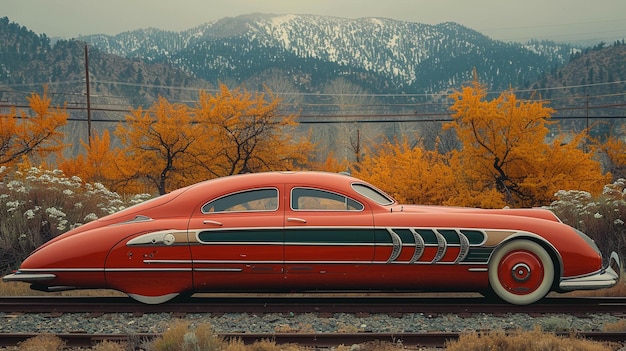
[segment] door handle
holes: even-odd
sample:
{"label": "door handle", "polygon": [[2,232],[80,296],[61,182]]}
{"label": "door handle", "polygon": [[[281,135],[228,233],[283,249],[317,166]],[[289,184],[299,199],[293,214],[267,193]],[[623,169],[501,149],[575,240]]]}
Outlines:
{"label": "door handle", "polygon": [[223,223],[217,221],[211,220],[205,220],[204,219],[203,224],[210,224],[218,226],[223,226]]}
{"label": "door handle", "polygon": [[306,223],[308,222],[304,219],[295,217],[290,217],[286,219],[288,220],[286,221],[291,222],[295,222]]}

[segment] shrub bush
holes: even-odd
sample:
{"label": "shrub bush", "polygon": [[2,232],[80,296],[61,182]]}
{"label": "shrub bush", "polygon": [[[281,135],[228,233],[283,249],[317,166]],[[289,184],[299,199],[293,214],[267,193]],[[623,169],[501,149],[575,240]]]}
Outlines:
{"label": "shrub bush", "polygon": [[78,177],[67,177],[59,170],[46,170],[34,167],[19,171],[13,171],[0,166],[0,273],[6,273],[17,266],[33,250],[47,241],[67,231],[87,222],[118,211],[128,206],[145,200],[151,196],[144,194],[135,196],[126,201],[118,194],[110,191],[98,183],[93,184],[85,183]]}
{"label": "shrub bush", "polygon": [[37,336],[20,343],[18,347],[18,351],[62,351],[65,347],[65,342],[61,339],[54,335],[50,334],[42,334]]}
{"label": "shrub bush", "polygon": [[614,183],[606,185],[601,196],[593,198],[589,192],[572,190],[568,191],[559,191],[554,195],[558,198],[549,207],[563,222],[584,232],[594,240],[605,255],[613,251],[617,252],[622,258],[626,256],[626,179],[618,179]]}
{"label": "shrub bush", "polygon": [[549,351],[565,350],[574,351],[606,351],[618,349],[612,345],[571,337],[561,337],[551,333],[546,333],[537,328],[532,331],[521,331],[508,334],[502,331],[498,331],[486,333],[471,333],[462,335],[459,340],[448,342],[445,349],[447,351],[480,351],[487,350],[510,351],[532,351],[536,350]]}

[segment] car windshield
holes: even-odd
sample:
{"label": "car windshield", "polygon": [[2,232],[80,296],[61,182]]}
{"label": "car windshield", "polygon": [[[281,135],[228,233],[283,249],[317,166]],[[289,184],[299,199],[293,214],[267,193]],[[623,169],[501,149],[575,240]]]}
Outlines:
{"label": "car windshield", "polygon": [[390,205],[396,202],[390,197],[382,192],[372,187],[365,184],[359,183],[355,183],[351,186],[356,192],[363,196],[364,196],[381,205]]}

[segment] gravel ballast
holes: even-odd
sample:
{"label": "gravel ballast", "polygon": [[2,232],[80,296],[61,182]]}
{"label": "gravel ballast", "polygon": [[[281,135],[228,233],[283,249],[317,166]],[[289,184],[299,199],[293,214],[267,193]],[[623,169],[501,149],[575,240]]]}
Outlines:
{"label": "gravel ballast", "polygon": [[341,313],[322,317],[312,313],[299,314],[285,313],[272,313],[260,315],[241,313],[227,313],[219,315],[205,314],[189,314],[178,316],[168,313],[161,313],[137,315],[130,313],[119,313],[96,315],[87,313],[45,314],[20,314],[0,313],[0,333],[79,333],[112,334],[161,333],[175,320],[181,319],[194,324],[210,323],[216,333],[283,333],[292,332],[333,333],[337,332],[352,333],[358,332],[391,333],[461,332],[479,330],[532,330],[538,326],[545,331],[602,331],[605,324],[616,323],[622,318],[608,314],[597,314],[580,317],[562,314],[548,315],[537,317],[524,314],[506,314],[502,315],[476,314],[469,317],[461,317],[453,314],[429,315],[418,313],[405,314],[401,316],[392,316],[385,314],[364,315]]}

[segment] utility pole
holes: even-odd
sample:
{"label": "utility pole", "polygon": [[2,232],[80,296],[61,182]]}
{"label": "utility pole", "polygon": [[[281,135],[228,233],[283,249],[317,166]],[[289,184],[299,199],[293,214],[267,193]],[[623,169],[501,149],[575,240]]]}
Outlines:
{"label": "utility pole", "polygon": [[88,133],[88,145],[91,146],[91,116],[90,93],[90,83],[89,79],[88,52],[88,47],[86,44],[84,48],[85,64],[85,70],[86,92],[87,111]]}
{"label": "utility pole", "polygon": [[589,93],[586,93],[586,135],[584,147],[584,151],[587,152],[587,146],[589,142],[590,137],[589,122]]}

